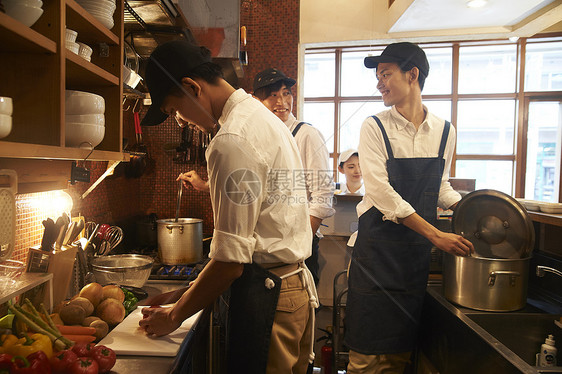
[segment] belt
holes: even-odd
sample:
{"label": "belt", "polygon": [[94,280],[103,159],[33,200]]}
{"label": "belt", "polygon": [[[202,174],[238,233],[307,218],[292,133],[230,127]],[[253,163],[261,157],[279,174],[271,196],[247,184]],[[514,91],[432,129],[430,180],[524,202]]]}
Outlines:
{"label": "belt", "polygon": [[268,263],[266,264],[261,264],[261,266],[278,276],[282,276],[298,269],[300,263],[289,264],[283,263]]}

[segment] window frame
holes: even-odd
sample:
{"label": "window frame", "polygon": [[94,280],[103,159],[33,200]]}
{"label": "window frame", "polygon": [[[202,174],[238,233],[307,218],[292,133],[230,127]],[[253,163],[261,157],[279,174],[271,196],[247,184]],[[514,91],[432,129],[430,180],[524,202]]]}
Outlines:
{"label": "window frame", "polygon": [[[451,178],[456,175],[456,160],[477,160],[496,161],[505,160],[513,162],[512,181],[512,195],[519,197],[523,196],[525,188],[527,133],[529,101],[534,100],[562,100],[562,91],[547,91],[525,92],[525,57],[526,47],[529,41],[535,43],[561,41],[562,33],[555,33],[546,35],[542,34],[529,38],[520,38],[515,42],[506,40],[458,41],[427,43],[419,43],[422,48],[429,48],[452,47],[452,85],[450,94],[422,94],[422,100],[451,100],[451,122],[456,127],[458,116],[458,105],[461,100],[496,99],[515,100],[515,114],[513,154],[505,155],[481,154],[466,154],[458,155],[455,149],[451,167]],[[507,44],[516,45],[516,64],[515,91],[510,93],[474,94],[459,94],[459,80],[460,48],[466,46],[506,45]],[[341,96],[342,62],[342,55],[346,52],[365,51],[365,55],[374,49],[384,48],[387,43],[359,46],[315,47],[304,48],[304,56],[315,53],[324,53],[331,52],[335,54],[335,88],[334,96],[312,97],[302,97],[300,109],[307,103],[334,103],[334,129],[333,146],[334,152],[330,153],[334,174],[338,181],[337,161],[339,154],[340,140],[341,104],[347,102],[381,102],[381,96]],[[560,178],[559,202],[562,202],[562,172]]]}

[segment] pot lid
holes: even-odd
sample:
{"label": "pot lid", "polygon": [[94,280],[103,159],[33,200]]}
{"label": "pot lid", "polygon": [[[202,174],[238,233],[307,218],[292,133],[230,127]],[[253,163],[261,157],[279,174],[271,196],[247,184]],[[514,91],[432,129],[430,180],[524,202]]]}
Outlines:
{"label": "pot lid", "polygon": [[490,258],[504,258],[508,259],[525,258],[529,256],[534,246],[534,226],[525,208],[512,197],[502,192],[489,189],[485,189],[472,192],[464,196],[455,209],[452,220],[452,228],[455,233],[464,237],[473,243],[476,256]]}

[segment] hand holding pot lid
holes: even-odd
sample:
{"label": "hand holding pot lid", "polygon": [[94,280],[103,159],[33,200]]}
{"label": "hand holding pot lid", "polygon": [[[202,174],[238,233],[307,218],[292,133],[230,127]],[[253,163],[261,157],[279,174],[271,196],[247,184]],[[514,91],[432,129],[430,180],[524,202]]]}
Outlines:
{"label": "hand holding pot lid", "polygon": [[452,221],[453,231],[458,234],[463,233],[465,238],[473,243],[476,255],[480,257],[493,258],[515,259],[528,257],[534,246],[534,228],[525,208],[518,203],[514,198],[502,192],[488,189],[474,191],[468,194],[459,202],[454,212]]}

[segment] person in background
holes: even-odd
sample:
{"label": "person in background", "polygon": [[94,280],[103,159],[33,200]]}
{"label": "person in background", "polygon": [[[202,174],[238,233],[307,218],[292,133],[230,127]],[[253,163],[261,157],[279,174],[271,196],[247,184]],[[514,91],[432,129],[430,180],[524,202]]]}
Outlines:
{"label": "person in background", "polygon": [[349,271],[348,294],[346,309],[346,330],[344,342],[350,348],[347,374],[368,373],[403,373],[415,344],[429,271],[431,245],[454,255],[469,256],[474,250],[472,243],[459,235],[443,232],[434,227],[438,207],[454,209],[461,197],[451,186],[448,180],[455,144],[455,129],[447,122],[432,114],[422,102],[421,92],[429,72],[429,64],[424,51],[415,44],[403,42],[388,45],[380,56],[367,56],[363,62],[367,68],[376,69],[377,85],[385,105],[391,108],[365,120],[362,125],[358,150],[365,186],[365,195],[357,207],[359,226]]}
{"label": "person in background", "polygon": [[253,86],[253,95],[258,99],[285,124],[294,137],[302,159],[305,174],[306,186],[310,215],[310,225],[314,234],[312,246],[312,254],[305,262],[312,273],[317,285],[319,280],[319,268],[318,257],[319,241],[322,236],[319,230],[322,220],[333,215],[335,211],[332,207],[332,203],[334,191],[334,184],[331,169],[329,165],[329,154],[322,134],[310,124],[297,120],[292,113],[293,107],[293,97],[291,88],[297,82],[293,79],[288,77],[278,69],[269,68],[260,72],[255,76]]}
{"label": "person in background", "polygon": [[151,336],[167,335],[177,329],[184,320],[213,303],[218,296],[230,289],[228,320],[226,365],[228,373],[305,373],[312,357],[314,315],[313,308],[317,306],[316,290],[310,273],[302,263],[310,254],[311,232],[308,228],[309,216],[304,185],[293,179],[279,179],[284,173],[302,170],[299,152],[288,129],[258,101],[241,89],[236,90],[224,80],[220,66],[212,63],[209,50],[181,40],[161,44],[152,53],[147,63],[145,79],[153,102],[141,125],[157,125],[171,115],[181,124],[191,123],[208,133],[221,126],[206,150],[209,188],[214,218],[214,229],[208,263],[193,283],[172,307],[150,307],[142,309],[143,318],[138,324]]}
{"label": "person in background", "polygon": [[338,162],[338,171],[345,175],[345,183],[340,184],[340,194],[358,194],[363,195],[365,191],[362,178],[361,169],[359,163],[358,151],[354,149],[349,149],[341,152]]}

